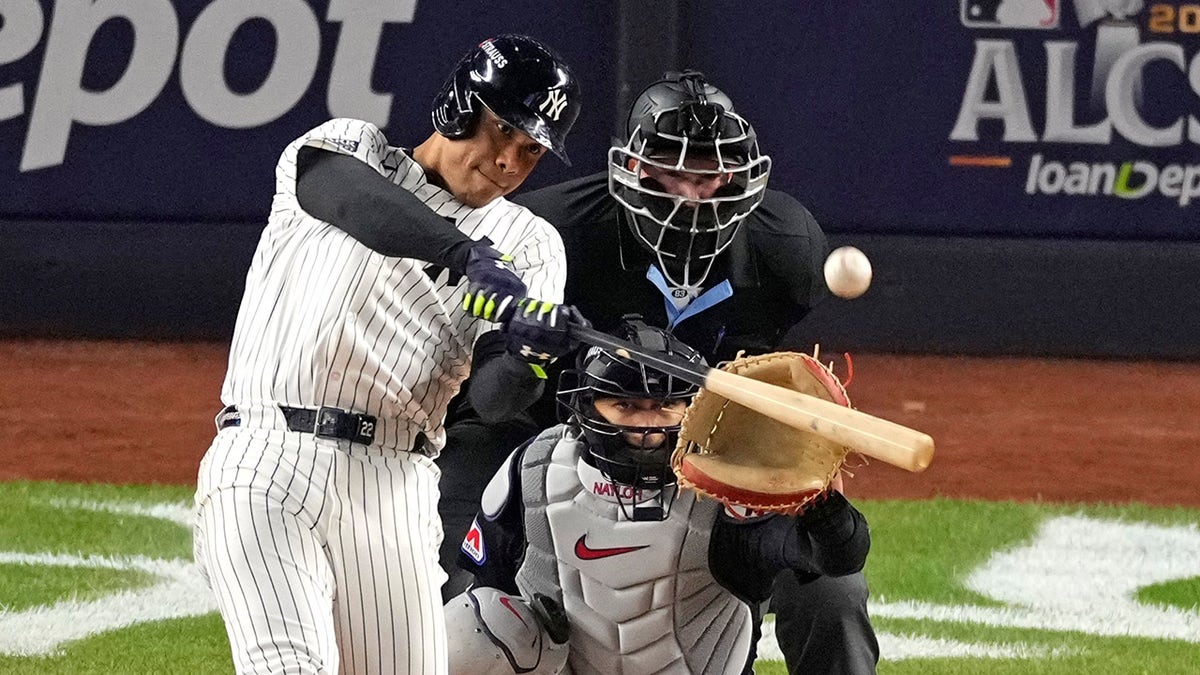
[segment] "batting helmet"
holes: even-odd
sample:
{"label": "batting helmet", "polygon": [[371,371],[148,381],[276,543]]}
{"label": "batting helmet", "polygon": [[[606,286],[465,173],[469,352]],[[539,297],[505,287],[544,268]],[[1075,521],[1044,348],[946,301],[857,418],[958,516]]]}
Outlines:
{"label": "batting helmet", "polygon": [[545,45],[530,37],[510,34],[485,40],[459,62],[434,100],[432,110],[433,123],[437,131],[448,138],[462,138],[471,135],[483,105],[505,122],[525,133],[570,165],[565,149],[565,140],[580,111],[579,86],[566,64]]}
{"label": "batting helmet", "polygon": [[[701,72],[668,73],[637,95],[627,121],[628,141],[622,146],[613,146],[609,152],[609,191],[625,207],[634,237],[655,255],[661,269],[675,286],[698,286],[703,282],[717,256],[729,245],[742,221],[758,206],[764,195],[771,165],[769,157],[760,153],[753,127],[735,112],[730,97],[706,81]],[[721,187],[708,198],[674,194],[647,173],[647,169],[721,177]]]}
{"label": "batting helmet", "polygon": [[[585,460],[597,468],[612,482],[644,490],[661,489],[674,484],[675,476],[670,466],[670,456],[678,438],[679,424],[656,427],[633,427],[612,423],[599,414],[594,404],[597,398],[614,398],[672,400],[689,400],[698,391],[696,386],[677,377],[651,368],[607,348],[593,347],[579,355],[576,369],[563,371],[557,396],[560,416],[568,423],[581,429],[588,447]],[[703,363],[702,357],[693,349],[665,331],[648,325],[638,315],[628,315],[614,334],[649,350],[670,354],[693,363]],[[664,434],[667,441],[654,447],[631,446],[626,433],[641,434],[643,440],[651,434]]]}

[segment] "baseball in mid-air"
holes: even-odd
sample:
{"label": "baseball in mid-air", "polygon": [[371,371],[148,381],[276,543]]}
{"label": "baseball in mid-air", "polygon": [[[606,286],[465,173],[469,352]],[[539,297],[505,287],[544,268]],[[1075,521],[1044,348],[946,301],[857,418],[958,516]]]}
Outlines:
{"label": "baseball in mid-air", "polygon": [[824,265],[824,276],[828,287],[832,293],[842,298],[851,299],[862,295],[869,287],[872,277],[872,270],[869,258],[860,250],[851,246],[844,246],[833,250],[827,258]]}

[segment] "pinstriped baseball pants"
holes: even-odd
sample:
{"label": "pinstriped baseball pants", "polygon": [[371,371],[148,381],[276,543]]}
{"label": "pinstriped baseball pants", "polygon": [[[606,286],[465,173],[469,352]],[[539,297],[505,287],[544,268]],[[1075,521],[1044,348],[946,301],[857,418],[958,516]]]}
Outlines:
{"label": "pinstriped baseball pants", "polygon": [[447,639],[439,587],[446,578],[437,561],[442,532],[437,515],[439,469],[425,456],[317,438],[309,434],[269,429],[232,427],[219,432],[200,465],[194,543],[196,561],[216,594],[238,673],[402,673],[441,675],[447,672]]}

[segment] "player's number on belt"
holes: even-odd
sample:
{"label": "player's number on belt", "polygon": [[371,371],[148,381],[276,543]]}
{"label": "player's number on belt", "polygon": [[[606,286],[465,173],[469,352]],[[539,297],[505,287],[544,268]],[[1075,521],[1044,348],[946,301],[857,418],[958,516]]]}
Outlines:
{"label": "player's number on belt", "polygon": [[555,121],[558,121],[561,113],[567,104],[567,98],[565,93],[557,89],[549,91],[545,99],[538,108],[543,111]]}

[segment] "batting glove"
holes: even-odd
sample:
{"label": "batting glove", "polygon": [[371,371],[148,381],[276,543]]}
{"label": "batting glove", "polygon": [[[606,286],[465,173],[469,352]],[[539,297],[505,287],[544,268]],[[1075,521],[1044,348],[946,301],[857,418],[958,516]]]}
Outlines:
{"label": "batting glove", "polygon": [[505,320],[515,307],[516,303],[526,295],[527,287],[517,275],[510,256],[502,254],[485,241],[473,246],[469,251],[465,272],[469,284],[463,300],[463,309],[475,317],[497,322]]}
{"label": "batting glove", "polygon": [[544,368],[559,358],[576,350],[580,342],[570,334],[570,324],[575,323],[590,326],[589,322],[572,306],[563,306],[531,299],[521,301],[512,317],[507,321],[502,331],[505,336],[507,351],[530,364],[539,377],[546,378]]}

